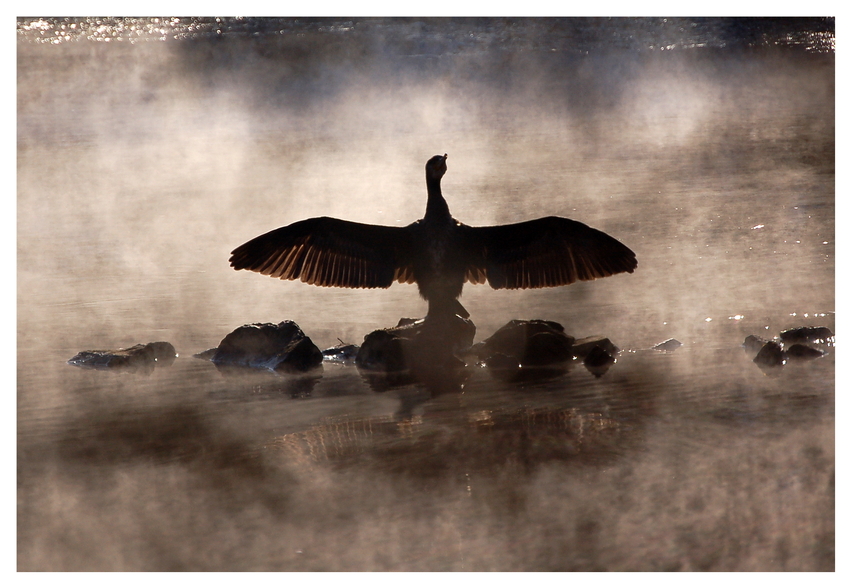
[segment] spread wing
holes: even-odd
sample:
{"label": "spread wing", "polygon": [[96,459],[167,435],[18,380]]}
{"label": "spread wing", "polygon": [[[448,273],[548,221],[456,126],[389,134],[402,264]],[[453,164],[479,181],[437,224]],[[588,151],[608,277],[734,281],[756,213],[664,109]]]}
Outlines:
{"label": "spread wing", "polygon": [[513,289],[536,288],[567,285],[579,280],[591,280],[624,272],[632,273],[637,265],[635,253],[611,236],[577,221],[559,217],[547,217],[514,224],[484,227],[463,226],[464,240],[470,252],[465,279],[472,283],[489,282],[494,289]]}
{"label": "spread wing", "polygon": [[236,270],[244,269],[287,280],[299,280],[312,285],[356,288],[387,288],[396,280],[405,283],[413,283],[413,274],[410,264],[410,234],[405,228],[362,224],[328,217],[320,217],[297,222],[257,237],[236,248],[232,253],[230,264]]}

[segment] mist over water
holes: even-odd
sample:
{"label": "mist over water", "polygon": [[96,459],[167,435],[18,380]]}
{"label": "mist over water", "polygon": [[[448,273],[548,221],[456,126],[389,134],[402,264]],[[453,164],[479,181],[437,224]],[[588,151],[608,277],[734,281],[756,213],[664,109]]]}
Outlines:
{"label": "mist over water", "polygon": [[[18,20],[18,570],[834,570],[834,346],[821,360],[789,364],[767,377],[739,347],[749,333],[770,338],[793,326],[835,326],[835,184],[834,21],[821,19],[231,20]],[[438,396],[416,385],[378,393],[353,369],[326,364],[321,379],[306,382],[277,377],[225,378],[212,364],[192,358],[244,323],[295,320],[320,348],[361,341],[368,332],[426,312],[415,286],[396,284],[386,291],[319,288],[230,269],[229,251],[256,235],[304,218],[324,215],[375,224],[405,226],[425,214],[424,161],[442,152],[450,155],[442,189],[454,217],[469,225],[502,224],[550,215],[566,216],[607,232],[637,252],[636,273],[553,289],[508,292],[467,285],[462,298],[482,340],[512,318],[555,320],[575,337],[603,335],[625,351],[608,373],[598,379],[580,366],[546,383],[508,384],[472,368],[462,391]],[[160,339],[173,343],[180,357],[149,376],[75,369],[65,362],[80,350],[127,347]],[[684,344],[672,354],[645,350],[670,337]]]}

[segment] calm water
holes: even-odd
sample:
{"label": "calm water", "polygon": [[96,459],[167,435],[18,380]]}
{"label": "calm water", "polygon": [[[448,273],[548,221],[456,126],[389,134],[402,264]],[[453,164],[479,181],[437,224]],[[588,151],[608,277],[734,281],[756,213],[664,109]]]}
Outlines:
{"label": "calm water", "polygon": [[[28,570],[834,570],[835,347],[823,358],[764,375],[739,346],[749,333],[771,338],[787,327],[835,325],[834,21],[759,20],[185,21],[27,19],[18,21],[18,569]],[[228,252],[253,236],[303,218],[325,215],[378,224],[406,225],[425,213],[424,162],[437,152],[450,154],[443,189],[454,217],[473,225],[508,223],[546,215],[568,216],[609,232],[638,253],[637,272],[562,288],[512,293],[468,285],[462,300],[483,339],[513,317],[555,319],[573,336],[605,335],[625,351],[608,373],[597,379],[580,365],[551,381],[510,385],[470,366],[462,391],[440,395],[415,385],[378,392],[351,367],[326,365],[320,379],[226,378],[209,363],[192,358],[244,323],[293,320],[324,349],[426,310],[413,285],[370,291],[316,288],[229,269]],[[149,376],[82,370],[65,364],[78,350],[126,347],[160,339],[174,343],[180,358]],[[672,354],[646,350],[671,336],[684,344]]]}

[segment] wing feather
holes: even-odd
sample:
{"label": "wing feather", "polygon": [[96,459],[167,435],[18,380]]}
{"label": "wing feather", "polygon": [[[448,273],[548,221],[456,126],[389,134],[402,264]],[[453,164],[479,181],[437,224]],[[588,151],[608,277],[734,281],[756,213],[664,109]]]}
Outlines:
{"label": "wing feather", "polygon": [[362,224],[326,217],[303,220],[275,230],[250,240],[233,251],[229,262],[235,270],[245,269],[285,280],[299,280],[313,285],[358,288],[389,287],[395,279],[406,282],[412,282],[410,234],[405,228]]}
{"label": "wing feather", "polygon": [[632,273],[637,265],[635,253],[617,240],[603,232],[576,221],[559,217],[546,217],[530,221],[506,225],[483,227],[462,226],[464,248],[469,252],[465,278],[472,283],[489,282],[494,289],[513,289],[536,288],[567,285],[580,280],[591,280],[624,272]]}

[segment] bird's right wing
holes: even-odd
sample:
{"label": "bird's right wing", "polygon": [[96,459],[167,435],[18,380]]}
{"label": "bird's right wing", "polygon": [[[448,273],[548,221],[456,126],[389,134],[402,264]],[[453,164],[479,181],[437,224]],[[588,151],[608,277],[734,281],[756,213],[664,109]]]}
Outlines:
{"label": "bird's right wing", "polygon": [[299,280],[312,285],[356,288],[387,288],[395,281],[413,283],[413,274],[410,265],[410,253],[409,232],[405,228],[363,224],[327,217],[320,217],[297,222],[256,237],[235,249],[230,259],[231,266],[237,270],[244,269],[286,280]]}
{"label": "bird's right wing", "polygon": [[617,240],[603,232],[576,221],[565,218],[550,216],[520,223],[485,227],[473,227],[462,225],[464,249],[470,252],[465,277],[471,283],[489,282],[494,289],[516,289],[537,288],[567,285],[579,280],[591,280],[624,272],[632,273],[637,265],[635,253]]}

